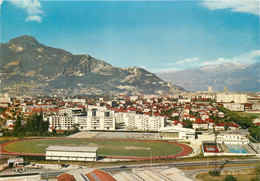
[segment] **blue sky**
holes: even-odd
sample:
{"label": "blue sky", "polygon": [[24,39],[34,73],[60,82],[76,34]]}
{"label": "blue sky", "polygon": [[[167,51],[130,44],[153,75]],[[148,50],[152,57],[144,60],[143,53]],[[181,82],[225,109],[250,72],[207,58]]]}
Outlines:
{"label": "blue sky", "polygon": [[64,49],[74,54],[89,54],[94,57],[105,61],[117,67],[131,67],[135,66],[142,67],[154,73],[159,72],[179,70],[189,68],[195,68],[200,66],[226,62],[251,64],[260,60],[259,21],[259,3],[257,0],[237,1],[220,1],[216,0],[188,1],[98,1],[49,1],[27,0],[23,1],[12,0],[1,3],[1,42],[6,43],[11,39],[23,35],[28,35],[33,36],[40,42],[46,45]]}

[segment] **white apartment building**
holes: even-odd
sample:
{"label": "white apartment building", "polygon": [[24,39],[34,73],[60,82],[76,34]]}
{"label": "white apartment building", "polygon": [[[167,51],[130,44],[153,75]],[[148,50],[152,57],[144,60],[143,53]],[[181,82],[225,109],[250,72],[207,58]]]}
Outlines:
{"label": "white apartment building", "polygon": [[233,103],[224,103],[223,106],[224,107],[232,111],[244,111],[245,109],[244,110],[244,105],[243,104]]}
{"label": "white apartment building", "polygon": [[178,103],[190,103],[191,101],[191,99],[183,99],[179,98],[178,101]]}
{"label": "white apartment building", "polygon": [[120,123],[124,123],[126,127],[141,130],[150,130],[157,131],[160,129],[165,127],[167,119],[165,117],[159,116],[153,116],[141,114],[136,114],[132,112],[118,112],[116,113],[115,114],[116,118],[116,122]]}
{"label": "white apartment building", "polygon": [[85,115],[85,111],[87,111],[81,108],[67,108],[65,109],[61,109],[59,110],[59,114],[63,116],[70,116],[68,117],[75,116],[81,116]]}
{"label": "white apartment building", "polygon": [[69,99],[63,99],[64,102],[68,102],[77,103],[86,104],[87,102],[87,100],[86,99],[82,99],[74,98],[76,99],[71,99],[67,98]]}
{"label": "white apartment building", "polygon": [[11,97],[10,99],[9,94],[5,93],[4,94],[0,93],[0,102],[6,102],[10,103],[11,101]]}
{"label": "white apartment building", "polygon": [[218,93],[217,96],[217,102],[230,103],[232,102],[237,103],[247,103],[247,96],[246,94],[238,93]]}
{"label": "white apartment building", "polygon": [[153,116],[137,114],[135,116],[135,127],[136,127],[141,130],[149,130],[158,131],[160,129],[165,127],[167,119],[165,117],[159,116]]}
{"label": "white apartment building", "polygon": [[46,118],[49,122],[49,126],[54,128],[57,130],[66,130],[73,129],[73,124],[78,124],[79,126],[78,127],[80,131],[91,130],[115,130],[115,118],[114,111],[110,111],[110,110],[103,111],[96,109],[90,109],[84,113],[85,114],[80,116],[78,115],[72,115],[74,114],[67,116],[51,116]]}

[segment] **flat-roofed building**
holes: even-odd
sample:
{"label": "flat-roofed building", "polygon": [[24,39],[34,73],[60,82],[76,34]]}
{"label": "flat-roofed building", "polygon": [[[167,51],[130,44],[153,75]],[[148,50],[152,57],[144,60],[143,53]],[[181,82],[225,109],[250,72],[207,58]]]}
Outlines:
{"label": "flat-roofed building", "polygon": [[[71,111],[77,111],[73,113],[76,113],[69,116],[50,116],[45,119],[50,122],[49,123],[49,127],[53,127],[57,130],[68,130],[73,129],[74,124],[77,124],[80,131],[93,130],[115,130],[115,127],[116,119],[114,115],[114,111],[106,110],[93,109],[95,108],[92,109],[84,112],[80,112],[80,110],[75,109],[71,109]],[[78,113],[76,112],[79,111]]]}
{"label": "flat-roofed building", "polygon": [[49,146],[46,150],[46,160],[57,160],[76,161],[96,161],[97,159],[97,151],[98,147],[78,147],[60,146]]}
{"label": "flat-roofed building", "polygon": [[249,144],[250,142],[251,141],[247,138],[246,137],[246,136],[238,134],[221,134],[217,136],[217,143],[233,144],[235,145],[240,144]]}
{"label": "flat-roofed building", "polygon": [[146,130],[159,131],[157,130],[163,128],[166,126],[167,118],[162,116],[149,115],[141,114],[137,114],[132,112],[128,112],[122,111],[124,112],[116,112],[115,114],[117,123],[124,123],[126,127],[130,128],[134,128],[140,130]]}
{"label": "flat-roofed building", "polygon": [[23,166],[24,162],[24,159],[22,158],[9,158],[7,162],[9,167]]}
{"label": "flat-roofed building", "polygon": [[233,102],[236,103],[247,103],[247,94],[239,93],[234,93],[228,92],[230,93],[219,93],[218,92],[217,97],[216,101],[218,102],[229,103]]}
{"label": "flat-roofed building", "polygon": [[196,130],[187,128],[183,128],[176,126],[172,127],[166,127],[159,130],[160,134],[160,138],[165,139],[193,139],[194,141],[195,137],[195,131]]}
{"label": "flat-roofed building", "polygon": [[244,111],[245,110],[245,106],[243,104],[237,103],[224,103],[223,106],[224,107],[232,111]]}

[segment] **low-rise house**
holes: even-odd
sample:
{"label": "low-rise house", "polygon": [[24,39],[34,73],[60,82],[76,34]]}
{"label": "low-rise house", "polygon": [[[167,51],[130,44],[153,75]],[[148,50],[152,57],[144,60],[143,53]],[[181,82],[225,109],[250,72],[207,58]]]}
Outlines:
{"label": "low-rise house", "polygon": [[172,113],[172,117],[179,116],[180,112],[178,111],[173,111]]}
{"label": "low-rise house", "polygon": [[235,124],[227,124],[228,128],[228,129],[233,130],[239,130],[240,128],[241,127]]}
{"label": "low-rise house", "polygon": [[196,116],[190,115],[189,118],[189,120],[194,122],[195,120],[196,122]]}
{"label": "low-rise house", "polygon": [[223,123],[216,123],[215,128],[215,130],[225,130],[225,125],[227,124]]}
{"label": "low-rise house", "polygon": [[205,121],[205,120],[209,118],[209,115],[207,113],[203,113],[201,116],[201,119]]}
{"label": "low-rise house", "polygon": [[218,117],[224,118],[224,116],[225,116],[223,112],[219,112],[218,115]]}
{"label": "low-rise house", "polygon": [[205,121],[203,121],[203,120],[198,118],[197,120],[196,118],[196,122],[195,120],[192,125],[193,129],[198,129],[207,130],[209,128],[209,124]]}

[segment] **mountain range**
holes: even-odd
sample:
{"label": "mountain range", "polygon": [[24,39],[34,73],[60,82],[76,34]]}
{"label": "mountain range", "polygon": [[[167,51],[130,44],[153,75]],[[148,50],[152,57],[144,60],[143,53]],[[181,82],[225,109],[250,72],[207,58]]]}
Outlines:
{"label": "mountain range", "polygon": [[175,94],[184,91],[184,89],[170,83],[163,81],[154,74],[149,72],[144,69],[138,67],[122,68],[115,67],[103,61],[94,58],[87,54],[85,55],[74,55],[64,50],[46,46],[38,42],[34,37],[25,35],[11,40],[5,44],[1,44],[0,51],[0,61],[1,91],[18,94],[20,93],[27,94],[41,94],[45,93],[52,94],[118,94]]}
{"label": "mountain range", "polygon": [[157,73],[156,75],[162,79],[171,83],[176,84],[182,87],[188,91],[204,91],[208,89],[208,86],[212,86],[213,90],[218,91],[223,91],[223,87],[226,86],[229,91],[244,92],[260,92],[260,62],[256,62],[256,63],[249,65],[244,64],[226,63],[204,66],[193,69],[189,69],[171,72],[167,72]]}

